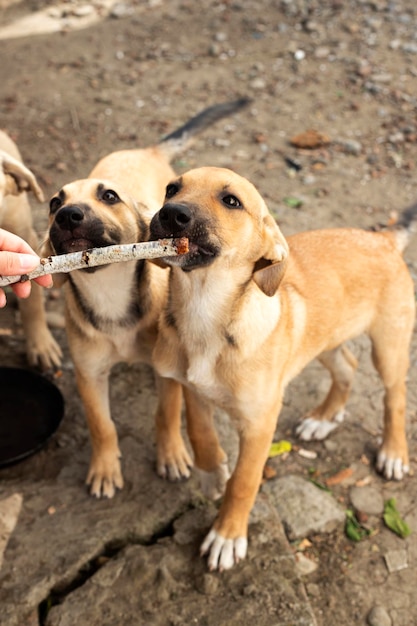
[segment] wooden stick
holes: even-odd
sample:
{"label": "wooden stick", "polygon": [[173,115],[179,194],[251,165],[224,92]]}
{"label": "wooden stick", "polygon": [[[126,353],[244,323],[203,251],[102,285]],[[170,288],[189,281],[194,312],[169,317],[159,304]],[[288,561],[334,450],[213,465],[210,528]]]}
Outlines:
{"label": "wooden stick", "polygon": [[76,270],[107,264],[138,259],[152,259],[188,253],[188,238],[174,238],[155,241],[118,245],[96,248],[60,255],[46,257],[40,260],[40,265],[31,272],[23,275],[6,276],[0,275],[0,287],[8,286],[15,283],[28,281],[47,274],[66,273]]}

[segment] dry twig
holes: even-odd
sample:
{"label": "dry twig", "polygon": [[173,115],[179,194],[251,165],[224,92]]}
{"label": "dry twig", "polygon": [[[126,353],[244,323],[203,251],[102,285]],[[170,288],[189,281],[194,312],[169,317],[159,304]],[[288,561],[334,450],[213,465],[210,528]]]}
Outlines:
{"label": "dry twig", "polygon": [[164,239],[156,241],[119,245],[96,248],[60,255],[46,257],[40,260],[40,265],[30,273],[22,275],[6,276],[0,275],[0,288],[19,282],[24,282],[47,274],[66,273],[79,269],[83,269],[106,264],[139,259],[149,259],[174,256],[188,252],[188,239],[184,238]]}

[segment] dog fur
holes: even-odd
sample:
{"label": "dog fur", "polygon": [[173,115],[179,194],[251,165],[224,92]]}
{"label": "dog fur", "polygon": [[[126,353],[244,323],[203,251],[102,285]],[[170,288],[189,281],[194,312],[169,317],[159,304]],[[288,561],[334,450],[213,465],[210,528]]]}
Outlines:
{"label": "dog fur", "polygon": [[[36,252],[38,245],[38,238],[33,227],[31,209],[26,192],[32,191],[39,202],[44,202],[43,193],[34,175],[23,163],[17,146],[5,132],[0,131],[0,223],[1,227],[23,238]],[[29,298],[19,301],[19,305],[26,342],[26,349],[28,361],[31,366],[39,366],[43,369],[59,366],[61,359],[61,350],[47,326],[42,287],[33,282]]]}
{"label": "dog fur", "polygon": [[[117,433],[111,417],[109,398],[109,374],[115,363],[140,361],[152,365],[152,352],[157,336],[158,318],[166,300],[168,272],[155,264],[145,260],[135,261],[74,271],[65,283],[66,324],[69,346],[74,363],[78,389],[84,405],[92,443],[92,455],[87,481],[92,495],[111,497],[123,484]],[[117,151],[101,159],[86,179],[74,181],[64,186],[50,201],[50,220],[45,253],[59,254],[96,247],[146,241],[150,219],[162,204],[166,185],[174,175],[169,161],[190,144],[192,138],[216,121],[241,109],[249,102],[242,100],[213,106],[205,110],[156,145],[144,149]],[[157,469],[159,475],[174,480],[188,477],[192,463],[180,432],[182,397],[181,385],[175,381],[157,376],[158,405],[156,415]]]}
{"label": "dog fur", "polygon": [[[357,363],[344,342],[366,332],[371,339],[373,361],[385,388],[383,441],[377,457],[377,468],[389,479],[400,479],[408,472],[409,462],[405,430],[406,378],[415,311],[414,286],[401,254],[411,224],[417,217],[417,205],[408,210],[392,232],[369,232],[357,229],[329,229],[301,233],[285,239],[259,193],[250,182],[228,169],[200,168],[186,173],[167,185],[165,205],[150,222],[151,239],[169,236],[188,236],[190,249],[185,256],[163,259],[171,268],[167,306],[162,315],[153,363],[160,376],[168,376],[184,385],[188,431],[194,454],[194,463],[204,477],[203,486],[208,496],[224,495],[216,522],[200,548],[207,556],[210,569],[228,569],[247,554],[247,520],[258,490],[287,385],[313,358],[317,358],[331,373],[332,384],[326,399],[303,419],[297,433],[304,439],[322,438],[336,426],[347,401]],[[214,406],[227,410],[238,431],[240,441],[238,462],[229,480],[226,458],[213,427]]]}

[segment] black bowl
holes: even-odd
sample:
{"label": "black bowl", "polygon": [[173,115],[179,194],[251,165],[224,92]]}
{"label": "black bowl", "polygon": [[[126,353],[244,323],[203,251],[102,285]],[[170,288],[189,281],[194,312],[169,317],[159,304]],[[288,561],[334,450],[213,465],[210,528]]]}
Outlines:
{"label": "black bowl", "polygon": [[55,385],[41,375],[32,371],[18,368],[0,367],[0,467],[2,467],[16,463],[35,453],[43,447],[58,427],[64,414],[64,401],[61,393]]}

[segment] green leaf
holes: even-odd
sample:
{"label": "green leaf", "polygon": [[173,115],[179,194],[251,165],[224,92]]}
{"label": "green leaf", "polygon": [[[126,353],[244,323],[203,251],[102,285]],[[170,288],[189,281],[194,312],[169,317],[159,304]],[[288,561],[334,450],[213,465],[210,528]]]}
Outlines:
{"label": "green leaf", "polygon": [[292,445],[289,441],[283,440],[280,441],[272,443],[270,449],[268,457],[271,458],[291,451],[292,447]]}
{"label": "green leaf", "polygon": [[348,538],[356,542],[360,541],[371,533],[371,531],[363,527],[357,519],[355,513],[351,510],[347,510],[346,515],[345,532]]}
{"label": "green leaf", "polygon": [[292,196],[288,196],[283,198],[283,200],[286,205],[291,208],[299,208],[303,205],[303,201],[300,199]]}
{"label": "green leaf", "polygon": [[411,530],[407,523],[403,520],[396,506],[395,498],[391,498],[385,502],[384,508],[384,512],[383,516],[384,522],[388,528],[401,537],[404,538],[411,534]]}

